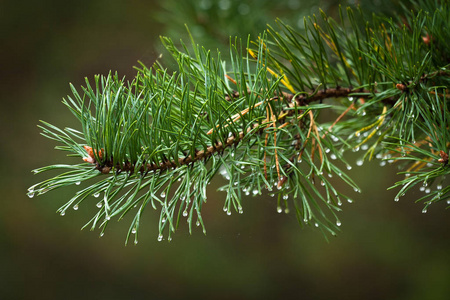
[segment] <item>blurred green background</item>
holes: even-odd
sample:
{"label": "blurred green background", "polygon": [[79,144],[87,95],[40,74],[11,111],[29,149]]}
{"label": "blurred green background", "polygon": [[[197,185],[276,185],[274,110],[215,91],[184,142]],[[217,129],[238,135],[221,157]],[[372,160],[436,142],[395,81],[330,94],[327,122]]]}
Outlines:
{"label": "blurred green background", "polygon": [[[331,14],[335,13],[337,2],[284,0],[276,1],[197,1],[195,5],[181,5],[182,1],[79,1],[75,3],[47,0],[24,2],[0,1],[1,43],[0,53],[1,69],[0,151],[1,156],[0,257],[0,299],[222,299],[448,299],[450,295],[450,248],[448,212],[443,204],[429,209],[427,214],[421,214],[422,206],[413,202],[420,192],[403,198],[397,203],[393,201],[395,191],[385,191],[397,178],[393,167],[379,167],[378,162],[368,163],[351,171],[364,193],[356,195],[354,204],[345,203],[340,214],[342,232],[327,243],[319,232],[309,228],[300,229],[293,214],[277,214],[274,199],[264,196],[243,198],[244,214],[226,215],[222,210],[225,195],[214,190],[223,183],[220,179],[213,183],[203,215],[208,231],[205,237],[199,229],[189,236],[186,226],[181,226],[171,243],[157,241],[157,212],[148,210],[137,246],[124,246],[125,234],[129,224],[126,220],[109,227],[104,237],[99,239],[99,232],[79,231],[95,212],[95,201],[61,217],[54,211],[74,194],[75,189],[61,189],[34,199],[25,196],[28,186],[47,178],[48,174],[32,176],[31,169],[68,160],[63,154],[53,150],[54,144],[40,135],[36,126],[41,119],[61,127],[79,127],[70,113],[60,102],[69,92],[69,81],[79,88],[85,77],[116,71],[130,78],[136,73],[133,68],[139,60],[150,66],[162,51],[158,36],[165,33],[177,39],[184,35],[183,24],[187,23],[201,45],[221,48],[226,53],[227,34],[244,36],[261,31],[263,26],[278,16],[301,27],[302,16],[317,12],[319,6]],[[382,5],[377,9],[390,9]]]}

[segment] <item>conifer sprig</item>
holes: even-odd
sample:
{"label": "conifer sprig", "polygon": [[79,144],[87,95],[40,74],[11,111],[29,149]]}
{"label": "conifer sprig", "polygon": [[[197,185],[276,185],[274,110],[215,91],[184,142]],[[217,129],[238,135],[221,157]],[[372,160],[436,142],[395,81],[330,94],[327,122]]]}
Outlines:
{"label": "conifer sprig", "polygon": [[[405,19],[395,20],[375,17],[367,23],[362,12],[349,9],[340,12],[340,25],[321,11],[320,17],[305,18],[304,31],[300,32],[279,20],[279,30],[271,27],[254,42],[247,41],[245,48],[237,38],[230,46],[230,61],[223,61],[219,52],[215,53],[198,46],[191,37],[191,45],[181,44],[181,51],[169,38],[162,38],[162,43],[178,64],[178,71],[170,73],[158,61],[151,68],[142,65],[133,81],[127,83],[116,75],[96,76],[92,87],[87,79],[81,94],[72,86],[73,95],[62,101],[81,123],[81,130],[61,128],[42,122],[43,135],[61,143],[57,148],[80,158],[80,163],[73,165],[60,164],[36,169],[36,173],[56,169],[67,170],[62,174],[30,187],[29,197],[60,187],[87,181],[87,185],[58,210],[63,216],[69,207],[76,209],[83,203],[101,196],[96,214],[85,227],[105,229],[113,218],[122,219],[128,212],[135,215],[127,236],[137,244],[141,218],[148,204],[160,212],[158,240],[170,239],[183,218],[187,218],[190,233],[194,223],[206,232],[201,209],[207,198],[207,186],[218,173],[230,182],[220,189],[226,192],[224,211],[229,215],[233,210],[243,213],[242,195],[260,195],[266,192],[278,198],[276,204],[278,212],[293,210],[300,224],[316,227],[323,232],[335,235],[341,223],[337,214],[344,200],[353,201],[336,188],[335,176],[359,193],[359,188],[344,170],[352,168],[343,155],[349,150],[366,152],[355,164],[362,165],[365,159],[381,158],[381,163],[397,162],[407,177],[392,187],[401,187],[396,199],[419,183],[439,182],[434,192],[425,188],[425,209],[432,203],[448,198],[449,187],[443,187],[443,176],[448,173],[448,151],[450,144],[448,98],[448,36],[443,19],[448,18],[448,4],[422,0],[413,13],[405,12]],[[324,121],[322,114],[334,110],[335,116]],[[428,5],[434,9],[425,11],[417,9]]]}

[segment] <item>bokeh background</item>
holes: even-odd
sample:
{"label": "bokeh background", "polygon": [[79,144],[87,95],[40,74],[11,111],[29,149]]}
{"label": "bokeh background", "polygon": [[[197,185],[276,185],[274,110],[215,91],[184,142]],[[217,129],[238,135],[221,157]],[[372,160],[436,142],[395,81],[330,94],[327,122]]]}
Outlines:
{"label": "bokeh background", "polygon": [[[245,38],[247,33],[254,35],[279,17],[301,28],[303,16],[318,12],[319,6],[331,15],[336,14],[338,1],[259,0],[145,1],[139,0],[117,1],[98,0],[73,2],[48,0],[19,2],[6,0],[0,2],[0,87],[1,92],[0,165],[2,170],[0,181],[0,299],[223,299],[448,299],[450,295],[450,251],[449,214],[444,204],[430,208],[426,214],[422,214],[422,204],[413,202],[421,192],[403,197],[397,204],[393,200],[396,191],[385,190],[397,179],[394,166],[381,168],[378,162],[367,163],[350,171],[364,192],[355,196],[354,204],[345,203],[340,214],[342,232],[327,243],[320,232],[307,228],[301,230],[293,214],[278,214],[273,198],[263,196],[243,198],[244,214],[226,215],[222,210],[225,195],[214,190],[223,183],[220,179],[213,183],[203,215],[208,231],[206,237],[199,229],[189,235],[186,226],[181,226],[171,242],[157,242],[157,212],[149,210],[141,230],[139,244],[124,246],[125,234],[129,224],[126,220],[109,227],[104,237],[99,238],[99,231],[79,230],[95,212],[95,203],[84,205],[62,217],[55,213],[58,207],[70,198],[76,189],[66,188],[30,200],[25,193],[29,186],[46,178],[47,174],[32,176],[31,169],[67,160],[64,154],[53,150],[54,143],[39,135],[38,122],[44,120],[61,127],[79,127],[70,113],[60,102],[69,92],[69,81],[79,88],[85,77],[92,79],[94,74],[106,74],[111,70],[132,79],[139,60],[150,66],[163,51],[160,45],[158,35],[168,35],[176,39],[186,36],[182,24],[187,23],[199,44],[227,51],[228,35],[238,35]],[[362,3],[367,11],[387,10],[393,12],[393,8],[379,0]]]}

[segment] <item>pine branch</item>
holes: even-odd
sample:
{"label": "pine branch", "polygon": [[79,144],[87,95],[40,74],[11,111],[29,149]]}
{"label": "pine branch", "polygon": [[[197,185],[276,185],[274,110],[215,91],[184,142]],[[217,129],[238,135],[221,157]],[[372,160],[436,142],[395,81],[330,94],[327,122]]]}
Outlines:
{"label": "pine branch", "polygon": [[[230,182],[220,189],[226,191],[224,211],[231,215],[232,208],[242,214],[242,194],[261,195],[265,189],[273,196],[278,195],[277,212],[289,212],[292,204],[299,224],[316,227],[323,232],[335,235],[341,223],[337,215],[344,199],[352,200],[337,190],[330,178],[335,175],[356,192],[360,191],[355,183],[341,168],[352,169],[343,153],[364,150],[366,154],[355,164],[362,165],[365,159],[381,159],[380,164],[396,162],[406,177],[392,187],[401,189],[395,200],[422,181],[428,185],[439,180],[436,190],[419,199],[426,202],[425,208],[450,197],[450,187],[443,187],[443,177],[449,173],[448,156],[450,145],[448,100],[449,70],[448,56],[450,35],[445,22],[449,17],[448,4],[421,0],[412,12],[405,10],[403,20],[394,20],[376,16],[368,23],[361,11],[340,10],[340,25],[321,11],[321,17],[304,18],[305,31],[300,32],[279,21],[279,30],[271,27],[254,42],[248,41],[245,47],[236,39],[230,48],[230,59],[226,62],[220,57],[196,45],[192,37],[190,47],[182,43],[180,49],[168,38],[162,38],[162,42],[178,64],[178,72],[170,73],[158,62],[151,67],[141,66],[135,79],[129,83],[119,79],[117,75],[97,76],[93,87],[87,79],[82,95],[72,86],[73,95],[63,102],[81,123],[81,130],[59,128],[43,121],[43,136],[63,143],[58,148],[82,159],[83,163],[72,165],[59,164],[38,169],[36,173],[60,168],[67,172],[30,187],[29,197],[60,187],[95,179],[58,210],[63,216],[69,207],[76,209],[91,196],[104,198],[97,204],[98,212],[85,227],[102,228],[102,234],[112,217],[122,218],[132,211],[136,213],[129,230],[127,240],[132,236],[137,244],[141,216],[148,205],[160,211],[158,240],[162,240],[166,232],[168,240],[185,216],[191,233],[193,221],[206,232],[201,213],[206,197],[207,186],[217,174],[222,174]],[[322,111],[334,111],[335,117],[322,121]],[[428,7],[429,11],[421,11],[419,7]]]}
{"label": "pine branch", "polygon": [[[266,121],[261,124],[255,123],[252,129],[257,129],[256,131],[249,128],[246,133],[240,131],[237,136],[228,137],[225,143],[217,142],[212,146],[208,146],[206,150],[197,150],[194,156],[189,155],[178,159],[178,162],[172,161],[163,161],[158,165],[150,163],[140,166],[139,171],[142,174],[157,170],[162,171],[184,165],[188,165],[200,160],[206,160],[211,156],[215,154],[219,154],[229,147],[236,146],[239,142],[243,140],[245,135],[249,133],[254,134],[261,134],[264,130],[264,126],[270,122]],[[309,95],[299,95],[295,96],[288,93],[283,93],[283,97],[290,102],[289,107],[292,108],[296,105],[291,103],[294,97],[297,106],[303,106],[316,101],[321,101],[328,98],[337,98],[348,97],[352,95],[359,94],[360,99],[368,96],[370,92],[363,89],[353,90],[346,88],[339,88],[339,87],[317,92]],[[129,162],[121,165],[117,162],[115,166],[113,157],[102,162],[97,162],[93,154],[91,147],[85,146],[88,151],[90,159],[84,160],[95,165],[95,168],[104,174],[109,174],[112,168],[118,172],[127,172],[134,173],[135,166]],[[291,116],[295,113],[293,109],[288,111],[282,111],[281,115]],[[278,122],[283,124],[284,117],[278,119]],[[279,97],[274,97],[269,101],[276,101]],[[233,96],[239,98],[239,93],[236,92]]]}

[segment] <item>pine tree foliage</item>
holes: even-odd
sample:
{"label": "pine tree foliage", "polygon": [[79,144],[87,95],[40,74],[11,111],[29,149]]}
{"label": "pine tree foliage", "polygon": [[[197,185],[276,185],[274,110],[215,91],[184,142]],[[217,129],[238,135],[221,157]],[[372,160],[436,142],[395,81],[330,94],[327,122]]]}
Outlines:
{"label": "pine tree foliage", "polygon": [[177,47],[171,39],[163,37],[161,41],[178,65],[177,72],[170,72],[158,61],[151,68],[141,64],[133,81],[126,81],[117,75],[96,76],[92,84],[88,79],[81,91],[72,86],[73,95],[63,101],[80,123],[80,129],[59,128],[44,121],[41,126],[43,135],[60,143],[56,148],[80,158],[79,164],[58,164],[36,169],[35,173],[58,169],[61,174],[30,187],[28,194],[30,198],[60,187],[87,183],[58,212],[63,216],[69,208],[77,209],[87,202],[97,201],[98,211],[84,227],[101,228],[101,236],[109,222],[129,214],[134,215],[127,237],[137,243],[141,218],[146,207],[159,211],[159,241],[166,237],[169,241],[183,219],[187,220],[190,233],[195,224],[206,232],[202,217],[202,208],[207,199],[208,184],[220,174],[229,181],[221,190],[225,191],[223,208],[226,213],[243,212],[243,195],[259,195],[267,193],[274,198],[278,212],[294,213],[300,225],[316,227],[326,234],[335,235],[341,223],[337,214],[343,203],[354,201],[337,188],[338,179],[356,192],[360,191],[355,181],[345,173],[353,166],[344,155],[349,151],[364,151],[363,158],[355,163],[360,166],[366,160],[379,159],[381,164],[396,163],[404,179],[391,186],[398,190],[396,200],[418,184],[425,193],[419,200],[424,203],[424,213],[431,204],[448,199],[450,187],[442,181],[448,173],[449,127],[450,33],[450,10],[447,1],[415,1],[398,14],[402,18],[394,19],[378,16],[365,17],[361,10],[349,8],[339,10],[339,20],[332,19],[324,13],[304,19],[304,31],[299,31],[279,20],[276,28],[270,26],[254,41],[231,40],[228,60],[224,61],[218,51],[210,51],[197,45],[194,40]]}

